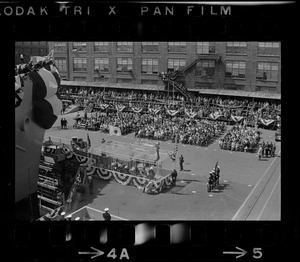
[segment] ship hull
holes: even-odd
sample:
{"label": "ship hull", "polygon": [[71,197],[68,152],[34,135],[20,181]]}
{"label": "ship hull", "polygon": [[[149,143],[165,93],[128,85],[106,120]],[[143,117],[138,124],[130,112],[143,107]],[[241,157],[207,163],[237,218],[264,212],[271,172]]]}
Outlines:
{"label": "ship hull", "polygon": [[15,204],[15,220],[22,221],[32,221],[37,220],[40,216],[38,201],[37,192],[34,192],[33,194],[27,195]]}
{"label": "ship hull", "polygon": [[[32,108],[32,83],[26,83],[24,87],[24,94],[22,102],[15,110],[15,196],[16,212],[15,217],[28,217],[32,213],[29,209],[36,210],[38,207],[36,195],[37,191],[37,185],[39,169],[39,163],[41,154],[41,150],[45,132],[45,129],[41,128],[34,122]],[[29,199],[31,208],[26,208],[28,215],[21,215],[24,206],[28,206]],[[37,212],[34,212],[34,217],[38,216]]]}

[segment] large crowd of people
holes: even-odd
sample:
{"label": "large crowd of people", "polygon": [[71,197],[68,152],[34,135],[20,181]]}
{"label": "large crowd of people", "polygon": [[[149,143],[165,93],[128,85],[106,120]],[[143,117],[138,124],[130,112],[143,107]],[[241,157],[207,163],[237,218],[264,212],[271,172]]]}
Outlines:
{"label": "large crowd of people", "polygon": [[74,88],[71,92],[66,90],[62,93],[76,104],[84,108],[89,105],[96,110],[101,110],[100,105],[102,104],[106,104],[108,109],[115,109],[118,104],[126,105],[127,112],[133,104],[143,108],[147,111],[150,105],[152,108],[154,105],[162,110],[170,108],[175,110],[179,110],[179,113],[184,113],[185,108],[189,109],[198,114],[197,117],[204,118],[209,118],[211,114],[218,115],[218,120],[227,121],[232,121],[232,116],[237,117],[242,117],[249,123],[254,125],[255,117],[270,120],[276,121],[281,109],[281,105],[279,101],[254,101],[254,99],[248,98],[227,98],[219,96],[213,97],[197,95],[193,101],[188,103],[182,95],[177,94],[173,97],[172,93],[164,92],[153,92],[151,93],[143,91],[122,91],[106,90],[104,95],[103,91],[85,90]]}
{"label": "large crowd of people", "polygon": [[[180,143],[203,146],[208,144],[219,136],[225,130],[226,124],[229,121],[236,124],[219,142],[220,147],[225,150],[253,152],[257,151],[260,135],[256,128],[258,123],[258,119],[274,120],[275,124],[280,115],[281,107],[280,101],[271,101],[247,98],[239,97],[234,98],[228,97],[199,95],[191,102],[187,102],[184,97],[176,93],[175,96],[167,92],[125,91],[106,90],[105,93],[101,90],[73,88],[72,90],[65,89],[63,93],[68,98],[75,104],[80,105],[83,109],[88,107],[93,108],[97,113],[93,115],[89,118],[86,116],[77,121],[75,127],[79,126],[89,129],[97,130],[108,133],[110,126],[119,127],[122,135],[134,132],[136,137],[152,139],[165,141],[168,140],[176,141]],[[140,112],[135,112],[136,107],[143,110]],[[188,116],[187,111],[193,113],[193,117]],[[174,115],[169,113],[176,111]],[[119,110],[120,106],[125,108]]]}
{"label": "large crowd of people", "polygon": [[119,127],[122,135],[134,132],[136,137],[143,138],[166,141],[166,140],[170,140],[184,144],[206,146],[216,138],[222,134],[226,126],[225,122],[219,121],[192,119],[186,119],[179,117],[164,117],[160,114],[156,115],[147,113],[143,114],[128,112],[113,112],[103,115],[99,114],[95,114],[90,118],[82,118],[78,124],[83,125],[84,128],[88,129],[99,130],[105,133],[109,133],[109,126]]}
{"label": "large crowd of people", "polygon": [[156,119],[152,117],[150,121],[145,125],[141,125],[139,130],[136,136],[143,138],[153,139],[158,140],[172,140],[172,142],[176,142],[186,144],[201,146],[206,146],[210,144],[216,137],[220,136],[225,129],[225,123],[220,121],[198,120],[194,120],[186,121],[182,118],[177,117],[169,118],[160,118]]}
{"label": "large crowd of people", "polygon": [[257,151],[260,139],[260,132],[252,127],[248,127],[244,125],[238,125],[238,124],[234,126],[233,125],[232,129],[227,132],[224,136],[224,137],[219,140],[219,145],[221,149],[235,151],[248,152],[252,153]]}

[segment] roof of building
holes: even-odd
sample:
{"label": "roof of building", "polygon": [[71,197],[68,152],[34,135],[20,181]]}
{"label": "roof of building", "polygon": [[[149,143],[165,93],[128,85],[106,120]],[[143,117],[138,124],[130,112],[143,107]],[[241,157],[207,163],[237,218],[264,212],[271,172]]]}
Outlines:
{"label": "roof of building", "polygon": [[[166,87],[157,85],[140,84],[124,83],[114,83],[92,82],[70,81],[61,81],[61,86],[73,86],[90,87],[113,88],[122,89],[126,89],[154,91],[164,91]],[[189,91],[197,92],[200,94],[210,95],[229,96],[233,96],[253,98],[274,99],[281,100],[281,94],[275,93],[261,92],[257,91],[255,92],[251,91],[237,90],[210,89],[189,89]]]}
{"label": "roof of building", "polygon": [[90,87],[113,88],[126,89],[145,90],[154,91],[158,91],[156,90],[162,91],[164,90],[164,86],[153,85],[143,84],[122,83],[113,83],[95,82],[91,82],[73,81],[61,81],[61,85],[64,86],[73,86]]}
{"label": "roof of building", "polygon": [[244,97],[255,98],[276,99],[281,99],[281,94],[276,93],[258,92],[260,91],[253,92],[253,91],[233,90],[212,89],[200,89],[202,90],[197,89],[193,89],[189,91],[196,91],[200,93],[198,94],[207,94],[218,95],[223,96],[221,95],[234,96]]}

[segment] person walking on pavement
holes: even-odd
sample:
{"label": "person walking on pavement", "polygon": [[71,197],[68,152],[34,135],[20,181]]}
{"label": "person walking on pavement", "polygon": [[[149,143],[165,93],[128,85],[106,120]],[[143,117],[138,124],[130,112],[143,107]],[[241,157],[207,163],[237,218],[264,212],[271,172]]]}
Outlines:
{"label": "person walking on pavement", "polygon": [[180,167],[180,171],[183,171],[183,167],[184,159],[182,155],[180,155],[179,160]]}
{"label": "person walking on pavement", "polygon": [[103,217],[105,221],[110,221],[111,219],[111,215],[108,213],[109,209],[110,208],[105,208],[104,211],[106,212],[103,213]]}

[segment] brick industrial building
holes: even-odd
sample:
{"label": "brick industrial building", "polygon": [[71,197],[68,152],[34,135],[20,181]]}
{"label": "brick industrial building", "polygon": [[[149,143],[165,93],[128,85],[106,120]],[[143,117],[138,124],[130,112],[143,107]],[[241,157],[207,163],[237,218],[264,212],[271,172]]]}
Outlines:
{"label": "brick industrial building", "polygon": [[188,90],[197,91],[206,89],[215,90],[235,90],[256,92],[257,91],[276,94],[281,94],[281,48],[279,42],[48,42],[49,50],[54,50],[55,62],[59,69],[64,80],[74,81],[110,83],[122,83],[138,85],[164,86],[158,73],[179,69],[185,69],[184,81]]}
{"label": "brick industrial building", "polygon": [[21,63],[21,61],[20,56],[23,55],[24,61],[25,62],[29,62],[31,56],[45,56],[49,54],[48,43],[49,42],[43,41],[25,41],[21,42],[16,42],[15,45],[15,63],[17,64]]}

